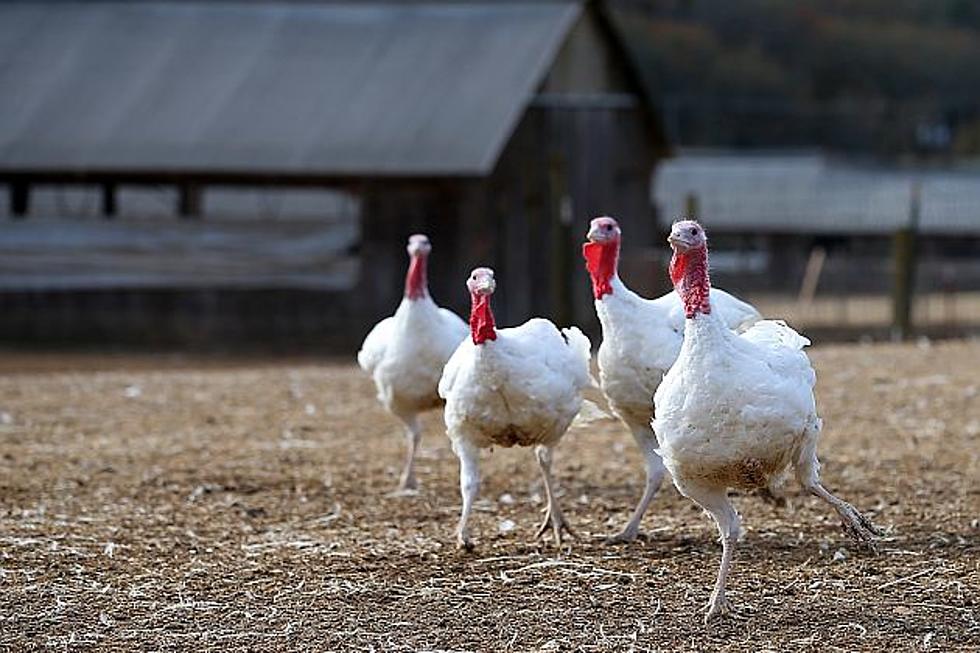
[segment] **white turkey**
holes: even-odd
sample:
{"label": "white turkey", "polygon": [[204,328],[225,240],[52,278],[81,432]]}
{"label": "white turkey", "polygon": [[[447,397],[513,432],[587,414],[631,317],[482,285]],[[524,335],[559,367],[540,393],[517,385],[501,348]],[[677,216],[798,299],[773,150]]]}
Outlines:
{"label": "white turkey", "polygon": [[[645,459],[646,477],[644,492],[629,521],[619,533],[610,538],[609,542],[631,542],[637,537],[641,520],[664,478],[665,468],[656,450],[656,441],[651,425],[653,410],[651,400],[663,375],[675,361],[683,343],[684,313],[679,294],[672,292],[652,300],[639,296],[624,285],[617,272],[622,233],[617,223],[611,216],[592,219],[583,252],[591,278],[596,311],[601,325],[603,338],[598,355],[601,388],[613,411],[628,427]],[[711,299],[725,328],[743,330],[761,318],[755,308],[721,290],[711,289]]]}
{"label": "white turkey", "polygon": [[444,365],[460,342],[466,337],[468,330],[465,322],[449,310],[438,307],[429,295],[427,281],[427,262],[432,247],[426,235],[416,234],[409,238],[407,247],[410,263],[406,277],[404,296],[394,315],[379,322],[366,337],[358,354],[359,366],[373,376],[378,399],[385,408],[404,423],[408,451],[398,488],[399,493],[411,492],[417,489],[414,462],[421,435],[418,417],[420,413],[443,405],[437,389]]}
{"label": "white turkey", "polygon": [[534,318],[517,327],[497,329],[489,302],[496,287],[493,270],[477,267],[466,281],[471,296],[470,337],[460,344],[446,366],[439,384],[439,394],[446,400],[445,419],[447,434],[460,461],[461,515],[456,535],[459,547],[470,549],[473,545],[467,523],[480,486],[479,451],[484,448],[521,446],[533,447],[543,478],[547,499],[546,516],[537,533],[540,538],[551,524],[557,546],[561,545],[563,529],[573,534],[560,510],[551,475],[552,451],[582,407],[582,390],[593,384],[589,371],[590,341],[575,327],[558,330],[549,320]]}
{"label": "white turkey", "polygon": [[815,374],[803,349],[810,342],[782,322],[762,320],[738,336],[726,327],[714,307],[714,296],[709,294],[707,238],[702,227],[692,220],[674,223],[668,240],[674,251],[669,274],[683,301],[685,315],[684,340],[680,354],[656,391],[653,425],[665,463],[679,491],[705,509],[716,521],[723,545],[721,564],[705,620],[729,612],[724,589],[741,521],[727,495],[728,488],[750,489],[769,486],[791,468],[803,488],[830,504],[838,514],[848,535],[873,548],[878,529],[852,506],[829,492],[820,482],[816,447],[821,428],[813,392]]}

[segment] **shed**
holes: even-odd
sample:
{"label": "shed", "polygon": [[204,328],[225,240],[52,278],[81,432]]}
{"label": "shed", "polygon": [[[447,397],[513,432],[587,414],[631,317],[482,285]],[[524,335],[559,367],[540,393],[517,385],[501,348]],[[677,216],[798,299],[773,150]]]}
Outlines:
{"label": "shed", "polygon": [[[657,120],[606,10],[597,2],[554,1],[520,2],[301,2],[148,0],[140,2],[12,2],[0,10],[0,181],[9,187],[9,218],[0,230],[0,291],[7,318],[0,336],[127,339],[149,328],[157,341],[242,338],[329,339],[340,346],[354,344],[369,324],[394,308],[401,293],[406,235],[424,230],[435,245],[430,283],[438,302],[466,311],[465,274],[476,264],[495,266],[501,291],[495,308],[504,324],[542,313],[566,322],[595,320],[577,249],[588,218],[603,212],[618,215],[636,248],[652,243],[655,228],[647,192],[649,176],[665,144]],[[300,213],[243,218],[228,207],[250,192],[273,194],[281,204],[304,204]],[[87,195],[96,209],[82,220],[42,203],[44,189],[68,187]],[[146,217],[139,194],[164,187],[172,201],[170,213]]]}
{"label": "shed", "polygon": [[819,271],[821,289],[837,293],[888,293],[894,281],[894,235],[909,228],[914,232],[918,257],[916,288],[924,292],[976,291],[980,286],[980,179],[974,166],[900,166],[833,158],[817,152],[729,151],[694,150],[683,152],[659,166],[651,190],[664,229],[675,218],[694,210],[714,240],[713,263],[719,280],[745,291],[798,292],[809,267]]}

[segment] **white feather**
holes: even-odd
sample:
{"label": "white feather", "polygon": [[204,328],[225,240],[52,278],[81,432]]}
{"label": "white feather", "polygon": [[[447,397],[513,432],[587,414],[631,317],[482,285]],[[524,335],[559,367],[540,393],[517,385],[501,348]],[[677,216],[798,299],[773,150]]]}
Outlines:
{"label": "white feather", "polygon": [[782,473],[798,453],[806,435],[818,423],[813,392],[815,374],[802,348],[808,341],[783,323],[764,320],[740,335],[732,334],[713,313],[687,321],[684,344],[676,363],[666,375],[656,393],[653,425],[664,461],[676,482],[731,487],[750,487],[757,486]]}
{"label": "white feather", "polygon": [[[681,350],[685,318],[680,298],[675,291],[650,301],[632,292],[615,275],[612,280],[613,292],[596,301],[596,311],[602,327],[603,340],[598,353],[601,387],[615,412],[631,427],[646,428],[653,413],[652,398],[664,374],[673,364]],[[742,331],[761,318],[756,309],[722,290],[711,289],[711,300],[714,310],[728,328]]]}
{"label": "white feather", "polygon": [[412,413],[438,406],[440,402],[437,392],[437,386],[444,366],[459,342],[468,336],[468,328],[465,322],[450,311],[439,307],[427,296],[416,300],[403,299],[394,315],[379,322],[366,337],[358,356],[359,365],[372,376],[377,389],[379,401],[389,410],[397,414]]}
{"label": "white feather", "polygon": [[446,400],[445,417],[448,435],[453,441],[464,440],[478,447],[546,444],[550,446],[558,441],[579,411],[582,403],[581,391],[590,386],[589,361],[590,344],[587,337],[573,327],[560,332],[550,321],[535,318],[517,327],[497,330],[497,338],[476,346],[469,338],[461,343],[446,365],[439,386],[439,394]]}

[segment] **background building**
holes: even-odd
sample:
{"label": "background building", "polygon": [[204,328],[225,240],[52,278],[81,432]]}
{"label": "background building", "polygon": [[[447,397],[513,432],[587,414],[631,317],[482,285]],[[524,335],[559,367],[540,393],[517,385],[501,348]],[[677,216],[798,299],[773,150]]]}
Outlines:
{"label": "background building", "polygon": [[424,230],[435,244],[430,284],[438,301],[465,313],[469,301],[463,284],[470,267],[494,265],[502,288],[495,305],[503,324],[544,313],[565,322],[594,322],[586,277],[576,252],[589,216],[606,212],[620,217],[634,247],[651,245],[655,233],[647,181],[666,144],[625,50],[598,3],[562,2],[291,3],[216,2],[11,2],[0,9],[0,87],[10,90],[0,102],[0,180],[9,190],[9,215],[0,229],[0,336],[7,339],[174,343],[246,341],[317,342],[346,348],[358,342],[370,324],[393,310],[401,294],[407,235]]}

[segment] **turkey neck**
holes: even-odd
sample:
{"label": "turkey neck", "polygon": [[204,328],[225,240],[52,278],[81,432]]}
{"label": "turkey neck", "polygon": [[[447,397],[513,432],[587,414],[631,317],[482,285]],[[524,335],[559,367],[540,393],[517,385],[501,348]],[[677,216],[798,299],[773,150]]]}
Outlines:
{"label": "turkey neck", "polygon": [[708,257],[706,247],[699,247],[681,252],[675,249],[670,265],[670,275],[676,290],[681,297],[687,319],[693,319],[700,315],[711,315],[710,294],[710,280],[708,270]]}
{"label": "turkey neck", "polygon": [[616,278],[620,245],[620,241],[617,239],[604,242],[588,242],[583,245],[583,256],[592,281],[594,299],[601,300],[605,295],[613,293],[613,280]]}
{"label": "turkey neck", "polygon": [[490,301],[491,295],[487,294],[471,293],[471,312],[469,321],[472,340],[475,345],[482,345],[488,340],[496,340],[497,336],[494,317],[490,305]]}
{"label": "turkey neck", "polygon": [[416,300],[428,296],[427,281],[427,256],[420,254],[412,254],[405,282],[405,298],[412,300]]}

